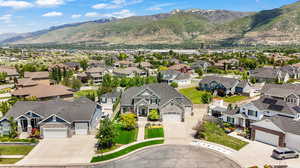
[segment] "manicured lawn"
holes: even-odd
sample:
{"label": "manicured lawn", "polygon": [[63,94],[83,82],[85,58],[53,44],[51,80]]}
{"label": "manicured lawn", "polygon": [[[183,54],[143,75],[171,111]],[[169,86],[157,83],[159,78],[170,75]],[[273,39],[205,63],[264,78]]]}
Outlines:
{"label": "manicured lawn", "polygon": [[157,138],[164,137],[164,132],[163,128],[145,128],[145,139]]}
{"label": "manicured lawn", "polygon": [[5,146],[0,146],[0,154],[3,155],[27,155],[34,147],[34,146],[18,145],[9,145]]}
{"label": "manicured lawn", "polygon": [[130,146],[117,152],[110,154],[102,156],[97,156],[92,158],[91,162],[98,162],[108,160],[119,157],[121,156],[129,153],[140,148],[142,148],[148,146],[159,144],[163,144],[164,142],[164,140],[154,140],[152,141],[144,142]]}
{"label": "manicured lawn", "polygon": [[136,141],[138,132],[138,129],[136,129],[129,131],[125,130],[120,127],[120,125],[116,125],[116,127],[118,135],[116,139],[116,143],[119,144],[128,144],[133,142]]}
{"label": "manicured lawn", "polygon": [[250,97],[244,96],[236,95],[238,96],[233,96],[222,98],[225,102],[230,103],[236,103],[247,99]]}
{"label": "manicured lawn", "polygon": [[79,91],[74,94],[74,97],[79,98],[79,97],[83,97],[91,94],[97,95],[97,91],[95,90],[81,90],[83,91]]}
{"label": "manicured lawn", "polygon": [[104,149],[96,151],[97,155],[98,154],[109,152],[115,150],[123,145],[119,144],[118,144],[110,148],[106,149]]}
{"label": "manicured lawn", "polygon": [[23,158],[9,158],[5,159],[0,159],[0,164],[13,164],[21,160]]}
{"label": "manicured lawn", "polygon": [[179,92],[184,95],[191,100],[193,104],[202,104],[201,97],[205,92],[206,91],[201,91],[197,90],[197,88],[195,87],[190,88],[180,89]]}
{"label": "manicured lawn", "polygon": [[208,122],[206,122],[203,124],[204,132],[203,131],[204,138],[207,142],[208,141],[226,146],[233,149],[238,150],[239,150],[248,144],[248,143],[238,139],[230,136],[226,134],[222,128],[220,128],[217,124]]}

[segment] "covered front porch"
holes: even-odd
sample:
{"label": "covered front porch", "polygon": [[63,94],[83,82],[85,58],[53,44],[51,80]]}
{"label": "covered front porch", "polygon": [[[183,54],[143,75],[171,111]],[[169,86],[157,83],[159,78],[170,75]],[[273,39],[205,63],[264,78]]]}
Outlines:
{"label": "covered front porch", "polygon": [[38,116],[34,114],[30,114],[32,115],[22,115],[16,119],[18,127],[17,128],[18,132],[24,136],[27,132],[28,137],[32,132],[32,129],[37,129],[39,128],[39,124],[38,124],[42,119]]}

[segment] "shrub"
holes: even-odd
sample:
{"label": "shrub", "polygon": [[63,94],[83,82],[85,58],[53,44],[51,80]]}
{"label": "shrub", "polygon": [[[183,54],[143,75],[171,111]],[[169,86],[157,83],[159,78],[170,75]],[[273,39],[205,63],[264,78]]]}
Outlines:
{"label": "shrub", "polygon": [[115,139],[117,135],[116,130],[114,126],[112,121],[111,121],[107,118],[100,122],[100,127],[96,136],[97,140],[98,138],[97,148],[100,149],[105,149],[110,148],[116,144],[116,143]]}
{"label": "shrub", "polygon": [[137,124],[136,119],[136,115],[132,113],[125,113],[127,114],[123,114],[120,116],[120,120],[121,126],[122,128],[127,130],[131,130],[135,128],[136,128]]}
{"label": "shrub", "polygon": [[151,121],[157,121],[160,117],[160,116],[157,109],[153,109],[149,112],[148,119]]}
{"label": "shrub", "polygon": [[170,85],[171,87],[176,88],[178,87],[178,84],[176,82],[172,82]]}
{"label": "shrub", "polygon": [[209,104],[212,100],[212,95],[209,93],[207,92],[201,95],[201,100],[203,104]]}

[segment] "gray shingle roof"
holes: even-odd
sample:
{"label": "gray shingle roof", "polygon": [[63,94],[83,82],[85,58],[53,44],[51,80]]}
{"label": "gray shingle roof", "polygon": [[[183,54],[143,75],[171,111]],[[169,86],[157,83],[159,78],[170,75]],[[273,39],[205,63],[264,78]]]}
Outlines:
{"label": "gray shingle roof", "polygon": [[231,88],[235,86],[239,83],[239,80],[237,79],[224,77],[216,76],[207,76],[203,78],[200,82],[202,84],[209,84],[214,81],[220,83],[225,87],[227,88]]}
{"label": "gray shingle roof", "polygon": [[80,98],[71,102],[62,100],[60,99],[45,101],[19,101],[13,105],[13,106],[4,117],[5,118],[13,117],[16,118],[23,114],[28,112],[31,111],[40,115],[44,118],[46,118],[54,114],[55,114],[70,122],[77,121],[75,120],[85,121],[89,121],[92,117],[96,109],[96,103],[86,98]]}
{"label": "gray shingle roof", "polygon": [[138,94],[139,93],[146,89],[150,89],[148,90],[155,92],[153,93],[160,97],[160,105],[162,105],[169,101],[170,100],[174,99],[175,100],[179,103],[186,106],[190,106],[192,105],[191,101],[177,91],[177,90],[165,83],[157,83],[155,84],[150,84],[139,87],[132,87],[128,89],[122,94],[121,101],[121,105],[127,105],[131,106],[132,104],[132,98]]}
{"label": "gray shingle roof", "polygon": [[300,95],[300,85],[298,84],[265,84],[261,91],[262,94],[276,96],[281,97],[285,95],[289,95],[293,93],[299,95]]}
{"label": "gray shingle roof", "polygon": [[288,132],[293,134],[300,135],[300,121],[295,119],[281,116],[272,116],[274,117],[270,117],[262,121],[257,122],[252,124],[253,125],[261,127],[266,128],[277,131],[284,132]]}
{"label": "gray shingle roof", "polygon": [[266,96],[262,96],[260,99],[250,102],[258,108],[258,109],[263,110],[269,110],[274,111],[291,115],[294,115],[299,113],[295,108],[296,106],[292,104],[290,104],[284,101],[285,100],[271,98]]}

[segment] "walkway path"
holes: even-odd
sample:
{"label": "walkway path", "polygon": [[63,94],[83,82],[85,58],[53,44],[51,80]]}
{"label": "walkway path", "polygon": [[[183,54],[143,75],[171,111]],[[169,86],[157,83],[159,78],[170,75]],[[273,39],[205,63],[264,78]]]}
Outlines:
{"label": "walkway path", "polygon": [[144,139],[145,134],[144,136],[145,129],[145,126],[147,122],[147,118],[139,118],[138,123],[139,130],[138,133],[137,141],[145,140]]}
{"label": "walkway path", "polygon": [[23,155],[0,155],[0,158],[3,159],[16,158],[22,158],[25,156]]}

